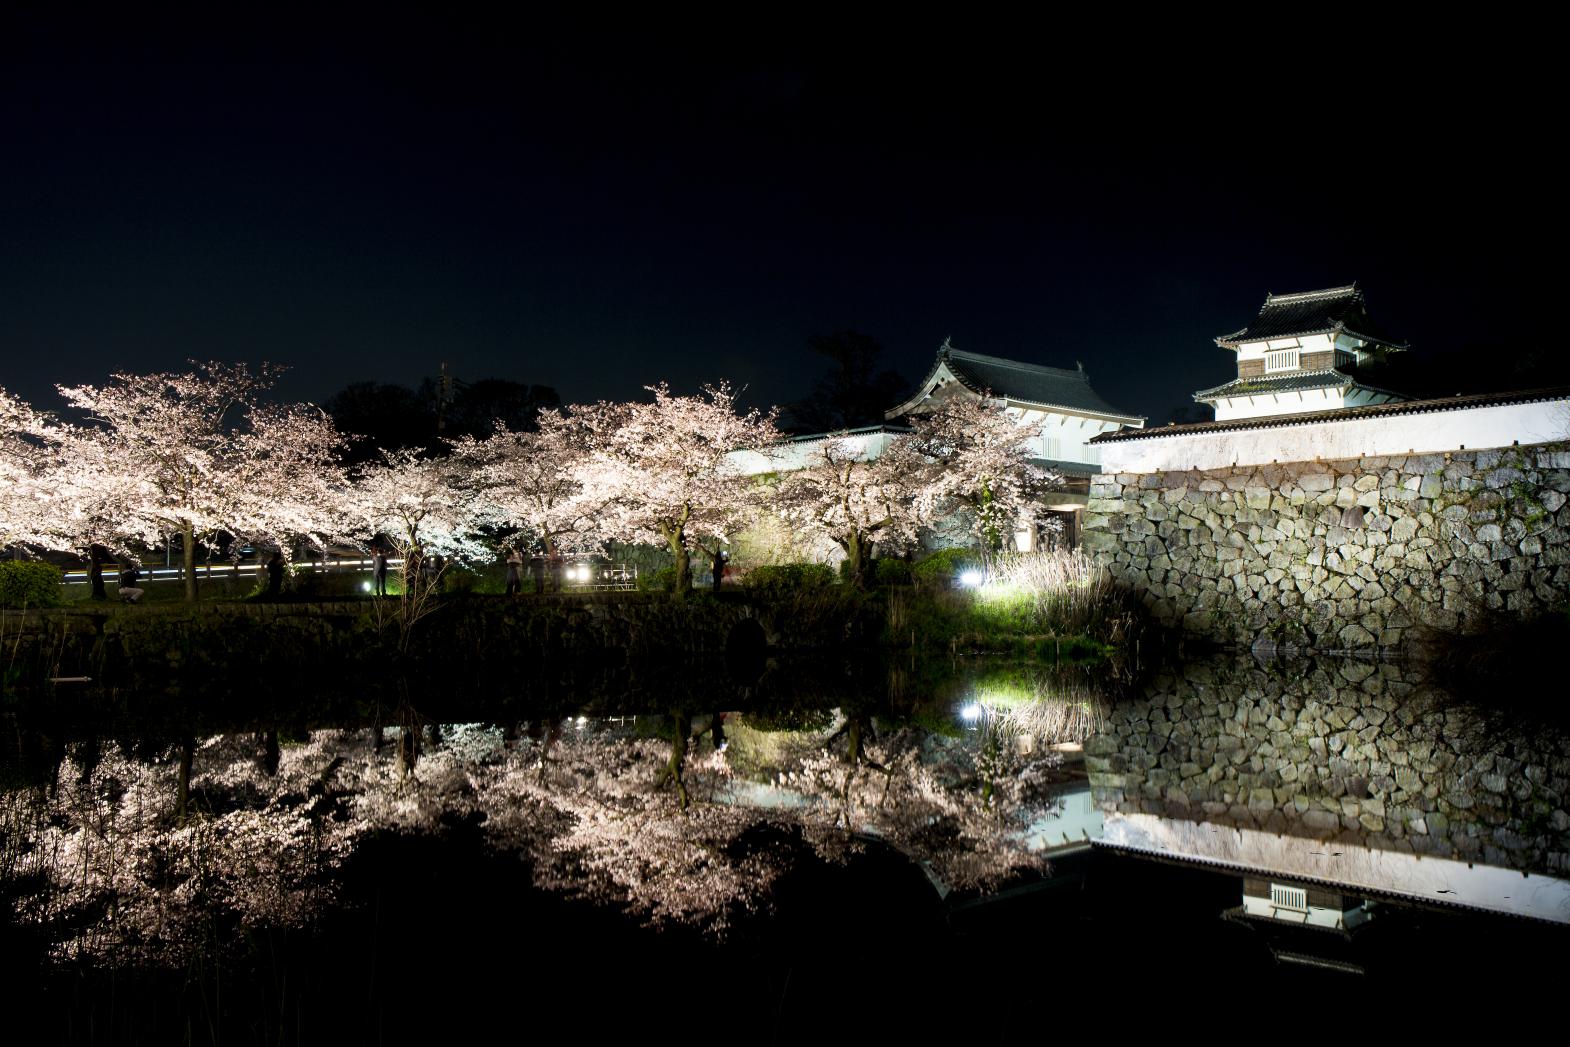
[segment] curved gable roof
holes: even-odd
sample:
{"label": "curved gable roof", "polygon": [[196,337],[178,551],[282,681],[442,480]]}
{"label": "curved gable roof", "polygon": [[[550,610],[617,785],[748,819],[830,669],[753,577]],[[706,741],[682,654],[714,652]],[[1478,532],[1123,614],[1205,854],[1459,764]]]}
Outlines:
{"label": "curved gable roof", "polygon": [[1363,291],[1354,284],[1342,287],[1280,295],[1269,294],[1254,321],[1240,330],[1216,337],[1216,344],[1236,350],[1242,343],[1319,334],[1335,334],[1341,332],[1394,349],[1405,349],[1407,344],[1391,339],[1368,317]]}
{"label": "curved gable roof", "polygon": [[1113,406],[1093,390],[1085,371],[1056,368],[954,349],[946,339],[932,367],[920,384],[914,397],[887,413],[890,418],[908,412],[922,397],[921,390],[926,389],[944,367],[966,388],[980,395],[989,395],[1028,405],[1063,409],[1084,414],[1143,420],[1143,418]]}

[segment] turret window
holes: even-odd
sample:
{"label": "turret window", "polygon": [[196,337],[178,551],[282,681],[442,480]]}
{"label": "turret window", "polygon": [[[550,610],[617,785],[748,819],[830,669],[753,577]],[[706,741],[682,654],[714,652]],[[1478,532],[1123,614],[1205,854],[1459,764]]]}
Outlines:
{"label": "turret window", "polygon": [[1297,348],[1283,350],[1269,351],[1265,353],[1265,368],[1267,372],[1276,371],[1295,370],[1299,368],[1299,352]]}

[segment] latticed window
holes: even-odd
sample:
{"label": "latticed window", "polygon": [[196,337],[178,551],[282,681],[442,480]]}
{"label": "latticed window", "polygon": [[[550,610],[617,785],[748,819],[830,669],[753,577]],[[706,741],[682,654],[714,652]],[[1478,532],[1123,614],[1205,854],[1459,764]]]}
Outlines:
{"label": "latticed window", "polygon": [[1273,371],[1294,370],[1299,368],[1299,349],[1293,348],[1291,349],[1271,351],[1265,353],[1265,368],[1266,372]]}

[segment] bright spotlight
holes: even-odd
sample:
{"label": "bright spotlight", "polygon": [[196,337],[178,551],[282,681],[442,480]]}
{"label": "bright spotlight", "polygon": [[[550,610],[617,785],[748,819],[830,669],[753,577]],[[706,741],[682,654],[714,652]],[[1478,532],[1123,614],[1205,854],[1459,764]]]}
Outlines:
{"label": "bright spotlight", "polygon": [[960,714],[963,720],[967,723],[974,723],[981,718],[983,709],[979,703],[968,703],[960,709]]}
{"label": "bright spotlight", "polygon": [[362,582],[362,590],[366,592],[372,591],[372,584],[370,581]]}
{"label": "bright spotlight", "polygon": [[984,579],[982,572],[973,569],[962,572],[959,578],[960,582],[963,586],[972,588],[979,587],[982,583]]}

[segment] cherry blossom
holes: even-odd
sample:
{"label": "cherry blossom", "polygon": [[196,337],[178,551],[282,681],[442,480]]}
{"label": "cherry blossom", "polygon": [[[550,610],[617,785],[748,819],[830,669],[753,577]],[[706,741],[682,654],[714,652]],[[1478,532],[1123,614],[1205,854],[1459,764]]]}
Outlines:
{"label": "cherry blossom", "polygon": [[811,454],[806,468],[785,474],[779,486],[780,513],[793,525],[829,538],[846,554],[852,579],[862,585],[866,564],[875,544],[892,551],[913,545],[923,521],[919,508],[930,468],[905,437],[895,437],[876,457],[868,458],[864,444],[848,439],[825,439]]}
{"label": "cherry blossom", "polygon": [[78,545],[111,537],[155,547],[173,533],[181,536],[187,600],[196,598],[195,546],[222,531],[242,539],[275,544],[286,551],[296,538],[320,545],[332,521],[329,493],[337,487],[340,438],[322,411],[306,406],[276,406],[261,400],[282,369],[264,363],[254,374],[245,364],[195,363],[193,372],[145,375],[117,374],[104,386],[58,387],[68,403],[86,416],[87,425],[73,431],[62,456],[61,489],[72,493],[75,518],[86,530],[75,537]]}
{"label": "cherry blossom", "polygon": [[934,465],[918,501],[923,517],[931,521],[961,510],[967,515],[971,532],[987,553],[998,551],[1021,523],[1035,519],[1039,496],[1060,483],[1062,478],[1032,464],[1031,431],[1021,427],[998,400],[955,397],[941,401],[925,413],[912,416],[914,447]]}
{"label": "cherry blossom", "polygon": [[455,457],[469,465],[483,498],[494,508],[498,521],[523,528],[537,539],[546,555],[590,549],[598,544],[596,522],[609,494],[586,480],[593,471],[582,425],[555,408],[540,411],[535,432],[515,432],[501,426],[483,441],[468,437],[453,443]]}
{"label": "cherry blossom", "polygon": [[664,545],[675,559],[677,594],[690,589],[690,553],[693,542],[726,538],[764,492],[738,468],[731,453],[737,449],[766,447],[778,441],[777,411],[737,413],[736,395],[727,383],[705,387],[700,396],[677,396],[663,383],[648,387],[654,398],[650,403],[606,403],[572,408],[572,415],[581,422],[591,454],[581,476],[586,488],[610,495],[598,523],[603,536]]}

